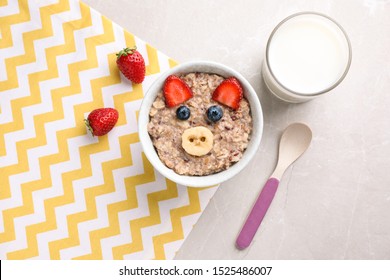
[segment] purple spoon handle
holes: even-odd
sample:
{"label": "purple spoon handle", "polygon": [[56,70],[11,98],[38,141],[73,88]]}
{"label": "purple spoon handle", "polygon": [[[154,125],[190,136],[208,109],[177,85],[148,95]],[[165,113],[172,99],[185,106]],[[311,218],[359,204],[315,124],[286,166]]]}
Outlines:
{"label": "purple spoon handle", "polygon": [[236,241],[236,245],[238,249],[243,249],[247,248],[250,244],[262,221],[271,203],[277,190],[279,183],[279,179],[270,177],[264,186],[255,203]]}

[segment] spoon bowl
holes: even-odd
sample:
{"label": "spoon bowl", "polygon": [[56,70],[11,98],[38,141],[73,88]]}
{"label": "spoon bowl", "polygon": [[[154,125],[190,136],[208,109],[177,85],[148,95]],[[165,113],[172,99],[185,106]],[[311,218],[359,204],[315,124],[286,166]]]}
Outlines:
{"label": "spoon bowl", "polygon": [[312,137],[312,132],[308,126],[304,124],[300,123],[294,123],[287,127],[282,136],[280,141],[278,162],[273,174],[270,176],[280,180],[285,170],[295,161],[303,154],[310,144]]}

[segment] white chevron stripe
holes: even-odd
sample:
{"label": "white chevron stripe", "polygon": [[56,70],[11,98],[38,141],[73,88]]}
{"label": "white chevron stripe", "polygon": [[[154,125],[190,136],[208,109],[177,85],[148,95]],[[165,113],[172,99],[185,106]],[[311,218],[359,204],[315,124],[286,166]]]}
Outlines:
{"label": "white chevron stripe", "polygon": [[[136,123],[135,112],[132,117],[127,117],[128,124],[124,126],[115,128],[110,134],[110,142],[114,141],[116,143],[110,143],[110,147],[116,147],[117,151],[113,152],[113,150],[93,155],[91,161],[94,176],[84,179],[89,180],[89,183],[84,180],[81,181],[83,186],[92,186],[104,183],[102,175],[101,163],[111,159],[120,157],[119,144],[117,137],[120,135],[124,135],[130,133],[135,132]],[[106,61],[107,54],[117,51],[119,45],[123,46],[124,38],[122,37],[123,42],[118,42],[107,44],[97,48],[98,52],[97,57],[103,59],[99,62],[100,68],[109,69]],[[63,210],[63,215],[60,215],[59,219],[66,219],[67,215],[85,210],[85,205],[83,192],[80,194],[75,194],[75,197],[80,198],[80,203],[83,205],[76,208],[74,204],[67,205],[56,209],[58,216],[59,211]],[[106,94],[105,92],[104,97],[105,106],[110,107],[114,106],[112,96],[116,94]],[[129,86],[122,83],[121,85],[110,86],[111,90],[114,86],[118,89],[117,94],[129,91]],[[139,106],[139,102],[132,102],[126,107],[126,112],[134,112]],[[56,230],[52,233],[56,237],[52,240],[60,238],[54,232],[68,232],[66,226],[65,228]],[[39,238],[39,240],[43,240],[46,243],[53,239],[45,233],[43,238]],[[77,182],[75,180],[74,185],[74,190],[80,190],[80,187],[76,186]],[[93,227],[93,229],[101,227],[108,224],[107,222],[102,225]],[[78,149],[78,147],[70,147],[70,151]],[[64,210],[68,208],[71,212]],[[63,238],[68,236],[62,236]]]}
{"label": "white chevron stripe", "polygon": [[[185,237],[183,241],[183,239],[168,243],[164,244],[164,249],[166,260],[173,259],[183,243],[185,239]],[[191,230],[193,225],[194,224],[190,224],[186,226],[189,226],[189,230]],[[183,225],[183,230],[187,229],[184,224]],[[186,234],[185,236],[187,236]]]}
{"label": "white chevron stripe", "polygon": [[136,46],[137,46],[137,50],[140,52],[144,59],[145,63],[145,65],[149,65],[150,64],[149,59],[147,53],[146,45],[145,42],[137,37],[134,37]]}
{"label": "white chevron stripe", "polygon": [[[24,116],[23,116],[26,122],[24,130],[11,133],[5,135],[5,143],[7,152],[7,156],[0,157],[0,167],[14,164],[18,162],[18,158],[16,150],[16,142],[25,139],[35,136],[34,130],[30,128],[34,127],[33,115],[38,113],[40,109],[38,104],[38,109],[36,109],[32,106],[23,109]],[[3,200],[0,206],[0,231],[4,232],[3,223],[2,210],[12,208],[23,204],[22,203],[20,192],[20,186],[23,182],[27,182],[27,178],[20,175],[16,175],[10,177],[10,184],[12,187],[10,199]],[[29,74],[35,72],[40,62],[34,63],[25,66],[25,65],[18,67],[19,88],[7,91],[1,95],[3,96],[18,96],[21,91],[25,94],[30,92],[28,80],[27,78]],[[40,42],[36,42],[35,49],[41,49],[45,46],[54,45],[54,39],[57,36],[57,42],[61,42],[63,39],[62,31],[57,31],[58,35],[55,34],[47,40],[44,39],[45,43],[40,45]],[[33,175],[39,165],[37,165],[34,160],[29,158],[30,167],[34,169],[29,173]],[[50,87],[47,88],[43,87],[41,89],[43,94],[51,101],[50,92]],[[5,106],[6,111],[2,111],[3,115],[10,115],[13,114],[7,111],[9,107]],[[73,12],[74,17],[80,16],[78,9]],[[37,53],[42,57],[37,57],[37,62],[43,57],[41,51]],[[46,103],[51,109],[51,103],[46,102]],[[46,58],[43,54],[45,64],[46,62]],[[58,82],[52,84],[58,86]],[[43,102],[47,101],[45,97]],[[30,114],[27,118],[26,114]],[[63,75],[68,80],[70,79]],[[45,88],[48,91],[45,93]],[[38,15],[39,21],[40,23],[40,18]],[[34,150],[32,152],[34,155]]]}
{"label": "white chevron stripe", "polygon": [[[8,76],[7,75],[5,64],[6,59],[12,57],[21,55],[25,53],[23,41],[23,33],[42,28],[39,10],[39,6],[31,5],[30,8],[31,21],[12,25],[11,28],[11,32],[13,40],[13,46],[8,48],[0,49],[0,74],[0,81],[7,80]],[[30,91],[28,85],[28,74],[34,72],[35,68],[30,67],[28,72],[22,70],[26,67],[23,65],[17,68],[17,73],[19,81],[19,88],[2,92],[2,96],[0,104],[1,108],[0,120],[0,124],[10,122],[12,121],[12,113],[10,101],[14,99],[29,95]],[[0,156],[0,168],[4,160]],[[9,147],[6,147],[6,151],[9,152]],[[17,3],[17,1],[8,1],[11,2]]]}
{"label": "white chevron stripe", "polygon": [[[166,259],[173,259],[179,249],[188,235],[189,235],[193,227],[197,222],[201,215],[201,214],[216,191],[218,187],[209,188],[201,191],[199,193],[200,206],[202,210],[201,212],[192,215],[186,216],[181,218],[184,239],[169,243],[165,244],[164,248]],[[186,187],[182,186],[178,186],[178,188],[184,191]],[[187,193],[187,191],[184,192]]]}
{"label": "white chevron stripe", "polygon": [[169,61],[169,57],[159,51],[157,52],[158,56],[158,60],[160,61],[160,72],[163,73],[166,71],[170,69]]}
{"label": "white chevron stripe", "polygon": [[[82,238],[80,235],[80,246],[66,249],[61,251],[61,257],[66,259],[74,257],[81,254],[86,254],[91,253],[89,237],[89,232],[101,228],[108,226],[108,218],[106,215],[106,206],[116,202],[120,201],[124,198],[114,193],[100,196],[97,199],[104,205],[103,210],[98,216],[105,218],[82,223],[78,226],[84,229],[79,231],[85,235]],[[137,126],[135,111],[138,110],[141,101],[125,104],[126,111],[127,125],[117,127],[110,133],[113,137],[109,139],[115,139],[119,136],[131,133],[136,132]],[[103,93],[105,106],[109,107],[113,106],[113,97],[117,92],[122,93],[130,90],[128,87],[130,83],[125,79],[123,79],[121,84],[107,87],[103,89]],[[97,164],[98,168],[101,168],[101,163],[108,160],[113,158],[113,154],[112,147],[119,147],[119,143],[110,144],[111,150],[102,154],[103,161],[96,158],[90,161],[94,164]],[[145,78],[143,85],[144,92],[148,89],[155,78],[154,75]],[[169,69],[168,61],[166,55],[160,54],[165,64],[160,62],[164,68]],[[142,53],[144,57],[147,57],[146,47],[137,49]],[[136,214],[133,218],[139,218],[146,214],[143,210],[142,212]],[[142,40],[138,39],[137,46],[145,46],[145,44]],[[122,29],[116,26],[115,31],[117,39],[118,31],[122,33]],[[110,256],[105,257],[113,258],[111,250],[102,250],[105,252],[110,252]],[[151,247],[148,251],[153,251],[153,243],[149,242]],[[117,46],[116,50],[121,48],[125,44],[123,41],[122,45]],[[100,170],[93,174],[102,174],[102,170]],[[111,249],[114,243],[110,242],[110,247]],[[130,220],[126,219],[126,226]],[[138,165],[142,168],[142,162]],[[161,178],[165,185],[164,178]],[[152,241],[151,236],[148,240]],[[131,172],[130,174],[135,174],[135,172]],[[93,181],[96,182],[96,176]],[[145,205],[147,205],[147,201],[145,201]],[[101,243],[104,244],[104,239]],[[134,158],[134,151],[133,153],[133,160]]]}
{"label": "white chevron stripe", "polygon": [[[118,217],[120,230],[120,234],[113,236],[108,237],[101,240],[101,245],[102,249],[103,259],[113,259],[112,248],[118,246],[128,243],[132,242],[130,229],[129,224],[129,220],[128,213],[132,210],[122,211],[122,212],[118,213]],[[155,183],[149,183],[141,186],[146,189],[155,189]],[[119,189],[125,189],[124,180],[118,180],[118,185],[115,186]],[[125,193],[122,200],[126,198],[126,194]]]}
{"label": "white chevron stripe", "polygon": [[[68,171],[76,169],[80,167],[78,149],[74,149],[75,153],[71,155],[72,157],[67,167],[61,164],[61,169],[57,169],[56,166],[52,166],[51,170],[52,174],[60,173],[56,176],[53,176],[56,180],[53,185],[55,187],[34,192],[33,195],[35,213],[15,219],[15,227],[17,235],[15,240],[11,246],[13,250],[20,247],[20,249],[26,247],[25,239],[25,235],[20,235],[25,233],[25,228],[27,225],[41,222],[45,220],[43,203],[45,199],[52,197],[57,196],[62,194],[62,187],[61,174]],[[19,186],[22,184],[16,179],[16,175],[11,178],[11,185],[15,191],[16,197],[22,197]],[[79,147],[86,144],[84,137],[79,137],[68,140],[74,142],[80,142],[74,145]],[[73,212],[81,212],[85,207],[83,199],[81,208],[71,205]],[[83,195],[77,192],[82,190],[81,186],[75,187],[75,197],[83,197]],[[14,206],[10,206],[10,200],[6,200],[2,206],[9,208],[13,208]],[[10,245],[8,244],[0,244],[0,251],[3,252],[2,247],[4,245]],[[67,228],[65,228],[65,232],[67,232]],[[54,192],[57,185],[56,192]],[[19,246],[15,245],[16,242]],[[69,146],[73,146],[71,143]],[[91,184],[87,185],[91,187]]]}
{"label": "white chevron stripe", "polygon": [[[138,206],[137,208],[124,211],[118,213],[118,217],[120,226],[120,234],[118,235],[102,239],[101,244],[103,252],[103,258],[112,259],[113,257],[112,252],[112,248],[125,244],[131,243],[132,239],[129,225],[130,221],[135,219],[144,217],[150,215],[149,211],[147,197],[148,194],[154,192],[166,189],[165,178],[156,172],[156,181],[154,182],[136,186]],[[124,182],[120,181],[119,188],[125,188]]]}
{"label": "white chevron stripe", "polygon": [[[73,62],[79,61],[86,58],[86,53],[84,39],[103,32],[100,15],[93,17],[93,26],[84,29],[79,32],[75,32],[76,53],[60,56],[57,60],[59,64],[58,70],[62,71],[59,78],[41,83],[47,86],[48,92],[46,98],[42,98],[46,108],[52,109],[51,100],[50,89],[65,86],[69,83],[69,79],[67,65]],[[58,152],[56,133],[59,130],[75,126],[74,114],[66,114],[65,119],[49,123],[45,127],[47,135],[47,145],[28,150],[30,171],[17,175],[24,182],[32,181],[41,178],[36,176],[40,174],[39,167],[39,157]],[[73,112],[73,105],[92,100],[91,90],[89,89],[88,99],[71,97],[63,98],[64,112]],[[19,223],[22,228],[17,228],[18,232],[25,232],[24,227],[30,224],[45,221],[44,211],[35,213],[41,213],[41,217],[35,220],[30,217],[32,215],[21,217],[15,220],[15,225]],[[43,205],[44,199],[49,197],[45,195],[47,190],[42,190],[37,193],[43,193],[43,196],[35,195],[34,206]],[[92,70],[97,74],[91,73],[86,74],[91,79],[101,77],[101,71]],[[90,88],[89,80],[80,78],[84,84],[82,92],[87,92],[84,88]],[[24,248],[26,245],[25,235],[23,242],[19,243],[19,247]],[[62,27],[62,21],[57,24],[53,25],[53,29],[58,26]],[[12,186],[20,186],[21,183],[11,182]],[[42,107],[42,104],[28,107],[28,108]],[[44,89],[47,87],[41,87],[42,95],[45,95]],[[62,29],[55,34],[63,35]],[[21,201],[14,200],[15,205],[17,201],[21,206]],[[74,162],[69,171],[75,167]],[[108,74],[108,70],[102,75],[104,76]],[[43,109],[35,111],[42,113]],[[59,181],[62,187],[61,175]],[[78,161],[79,156],[73,158]],[[59,42],[64,43],[60,41],[63,38],[58,38]],[[83,145],[89,144],[84,141]],[[78,148],[71,151],[78,151]],[[75,17],[78,13],[73,13]],[[77,9],[80,7],[76,5]],[[76,19],[81,17],[79,15]],[[13,242],[18,242],[18,238],[17,240]],[[20,195],[15,197],[21,197]],[[60,170],[65,170],[61,168]]]}
{"label": "white chevron stripe", "polygon": [[[98,204],[100,206],[97,219],[82,223],[78,226],[83,228],[80,232],[80,246],[66,249],[61,252],[61,256],[67,259],[82,254],[86,254],[91,253],[89,237],[89,232],[108,226],[107,207],[110,204],[120,201],[122,201],[124,196],[117,194],[118,190],[114,193],[110,193],[105,195],[102,195],[97,198]],[[126,125],[118,126],[110,133],[110,151],[100,153],[92,156],[94,157],[91,161],[93,168],[93,174],[103,174],[103,170],[101,170],[101,164],[106,161],[120,157],[120,145],[118,141],[118,137],[137,132],[136,112],[138,110],[142,100],[137,101],[133,101],[125,104],[126,118],[127,120]],[[122,83],[118,85],[114,85],[103,88],[103,92],[104,102],[106,107],[113,107],[113,96],[122,93],[127,92],[131,89],[127,80],[122,80]],[[129,168],[135,170],[128,170],[127,174],[136,174],[143,171],[141,155],[135,157],[135,155],[141,151],[140,144],[132,144],[133,155],[133,167]],[[114,52],[123,47],[124,43],[124,37],[122,37],[123,41],[122,43],[116,42],[111,44]],[[148,87],[155,80],[150,77],[146,77],[143,86]],[[123,33],[123,29],[115,28],[116,38],[120,38]],[[93,182],[103,182],[103,178],[97,178],[93,176]],[[146,44],[139,39],[139,45],[144,45]],[[134,161],[135,158],[139,159],[139,161]],[[103,46],[107,47],[108,45]]]}
{"label": "white chevron stripe", "polygon": [[[69,80],[67,69],[67,65],[70,61],[64,60],[65,68],[58,67],[61,76],[53,82],[47,81],[41,83],[41,87],[42,103],[36,105],[23,108],[23,115],[24,129],[10,133],[4,135],[6,147],[7,155],[0,158],[0,167],[15,164],[17,163],[16,142],[35,137],[34,122],[34,116],[52,110],[51,89],[58,87],[62,84],[64,87]],[[63,21],[58,16],[52,15],[52,20],[53,36],[34,41],[34,46],[36,57],[36,62],[19,66],[17,70],[19,83],[19,88],[3,93],[4,96],[13,96],[12,99],[20,97],[23,95],[29,95],[30,93],[28,78],[29,74],[47,69],[47,63],[45,50],[50,47],[62,44],[64,43],[64,36],[62,28]],[[7,98],[9,99],[4,101],[2,109],[4,119],[0,122],[5,122],[12,121],[12,114],[10,102],[11,98]],[[79,19],[81,16],[78,5],[73,5],[73,10],[63,13],[68,15],[63,17],[72,20]],[[81,57],[73,56],[73,61],[77,61]],[[85,52],[79,55],[85,55]],[[72,0],[70,3],[74,3]],[[22,43],[17,45],[23,45]]]}
{"label": "white chevron stripe", "polygon": [[[68,140],[68,148],[73,152],[69,154],[70,158],[69,161],[56,164],[50,167],[53,185],[51,189],[51,193],[44,196],[44,192],[42,189],[42,199],[46,199],[52,197],[57,197],[63,195],[63,188],[62,175],[70,171],[79,169],[81,167],[80,160],[79,148],[86,145],[85,136],[79,136]],[[56,222],[57,229],[55,230],[45,232],[37,235],[37,240],[40,251],[40,258],[44,259],[48,259],[50,256],[48,247],[48,243],[51,241],[67,237],[68,236],[67,215],[70,214],[83,211],[85,208],[84,202],[80,203],[74,203],[55,208]],[[91,185],[81,185],[77,188],[73,188],[75,197],[82,195],[85,189]]]}
{"label": "white chevron stripe", "polygon": [[[39,9],[49,4],[57,1],[39,1],[39,3],[33,1],[29,1],[30,21],[21,23],[15,24],[11,26],[11,31],[13,43],[13,46],[11,47],[0,49],[0,73],[3,73],[0,76],[0,81],[6,80],[8,78],[5,66],[5,60],[8,58],[17,56],[25,54],[25,51],[23,41],[23,34],[31,31],[41,29],[42,26]],[[9,100],[15,99],[27,95],[30,91],[20,92],[20,95],[7,95],[7,99],[3,99],[4,96],[2,96],[2,102],[1,106],[7,107],[9,113],[10,107]],[[0,123],[12,121],[12,119],[2,120],[7,117],[10,118],[13,116],[10,114],[2,114],[0,117]],[[18,1],[9,1],[7,2],[18,6]],[[18,72],[18,78],[20,78],[22,73]],[[2,108],[1,113],[6,111]],[[19,87],[23,84],[19,83]],[[9,106],[5,106],[6,103]]]}
{"label": "white chevron stripe", "polygon": [[[80,245],[75,247],[65,249],[61,251],[61,259],[70,259],[77,256],[91,253],[91,247],[89,235],[91,231],[109,226],[107,208],[108,205],[114,202],[121,201],[126,197],[126,189],[124,185],[124,179],[132,174],[136,174],[141,171],[139,167],[142,163],[141,152],[139,147],[132,147],[132,152],[133,166],[119,169],[113,172],[113,176],[122,175],[122,180],[115,176],[115,184],[113,187],[115,188],[115,192],[99,196],[96,199],[97,213],[97,218],[78,224],[79,232]],[[110,151],[92,155],[91,158],[92,169],[93,176],[89,177],[90,181],[89,184],[83,180],[74,181],[74,192],[83,185],[92,186],[96,185],[96,183],[101,181],[104,185],[104,178],[96,178],[102,174],[101,163],[106,160],[109,154],[117,154],[118,159],[121,155],[118,147],[118,151]],[[75,195],[81,202],[83,204],[85,203],[84,192],[76,194]],[[86,211],[85,206],[82,211]],[[112,147],[111,142],[109,147]]]}
{"label": "white chevron stripe", "polygon": [[0,17],[3,17],[11,15],[18,14],[20,10],[19,9],[18,1],[8,1],[7,5],[5,6],[0,7]]}
{"label": "white chevron stripe", "polygon": [[[154,252],[154,248],[153,237],[160,234],[170,232],[172,231],[172,225],[170,213],[172,209],[178,208],[189,204],[188,194],[185,187],[178,187],[178,197],[167,200],[161,201],[160,200],[159,205],[161,223],[153,226],[142,228],[142,235],[144,250],[142,253],[142,259],[148,259],[155,258]],[[124,258],[127,259],[140,259],[140,254],[138,251],[137,253],[125,255]]]}
{"label": "white chevron stripe", "polygon": [[[109,74],[108,67],[106,59],[108,54],[114,52],[114,45],[110,43],[111,44],[106,44],[107,48],[101,47],[97,47],[99,62],[99,68],[83,71],[80,75],[80,79],[82,83],[82,94],[76,96],[66,97],[72,105],[68,108],[64,108],[64,112],[73,112],[73,105],[85,102],[85,98],[88,101],[92,99],[89,81],[92,79],[105,76]],[[43,233],[39,235],[38,241],[42,247],[50,241],[68,237],[68,231],[66,221],[66,217],[71,214],[83,211],[85,210],[84,192],[82,192],[74,196],[79,200],[72,204],[65,205],[57,208],[56,211],[57,219],[65,222],[61,224],[62,226],[53,231]],[[75,187],[75,184],[79,184],[85,188],[105,183],[104,182],[100,163],[106,161],[108,156],[112,155],[109,151],[95,155],[91,155],[91,160],[93,172],[93,176],[81,180],[75,181],[73,186],[75,192],[80,191],[81,187]],[[88,135],[82,136],[82,141],[74,145],[70,143],[72,139],[69,140],[69,151],[78,151],[80,147],[97,141],[99,140]],[[74,168],[74,163],[67,162],[58,164],[58,170],[64,170],[63,166],[70,164]],[[57,184],[61,185],[62,183],[61,174],[58,175],[59,180]],[[110,134],[112,139],[116,137],[114,134],[116,127]],[[74,158],[79,168],[80,164],[78,161],[79,155]],[[128,87],[122,90],[124,92],[129,91]],[[97,162],[95,158],[103,157]],[[119,157],[120,153],[117,152],[115,157]],[[72,122],[75,122],[72,114],[71,113]],[[88,92],[88,97],[82,96]],[[77,124],[80,125],[80,119]],[[85,118],[87,117],[88,113],[86,113]],[[111,147],[114,145],[110,143]]]}
{"label": "white chevron stripe", "polygon": [[[102,176],[101,163],[112,158],[107,157],[120,158],[119,143],[116,141],[118,137],[115,132],[122,128],[123,132],[118,133],[123,135],[131,131],[129,125],[125,125],[120,127],[116,127],[110,134],[110,143],[111,150],[109,151],[91,155],[92,171],[93,175],[73,182],[73,188],[75,195],[75,202],[56,208],[56,213],[58,224],[56,230],[43,233],[38,235],[38,242],[41,248],[47,248],[47,243],[51,241],[63,238],[68,237],[68,230],[66,222],[66,217],[71,214],[86,211],[84,192],[86,188],[105,183]],[[69,139],[69,151],[77,151],[77,154],[70,154],[72,157],[70,161],[52,166],[52,173],[53,185],[58,185],[58,189],[62,191],[62,181],[61,174],[67,171],[80,168],[80,164],[78,160],[80,157],[78,151],[81,146],[92,143],[91,141],[97,141],[97,139],[87,136],[83,136]],[[117,201],[121,201],[126,196],[125,187],[121,188],[117,188],[116,193],[108,194],[97,198],[105,202],[98,202],[104,206]],[[132,157],[134,165],[126,168],[125,177],[129,177],[129,174],[134,174],[139,170],[139,166],[143,166],[140,151],[140,147],[136,147],[133,152]],[[134,109],[138,107],[136,102],[130,103],[127,112],[134,112]],[[98,226],[93,226],[92,230],[98,228],[108,225],[108,220],[106,216],[103,222]],[[64,259],[74,257],[72,254],[68,256],[64,255]],[[77,139],[79,139],[78,144],[72,142]],[[112,200],[108,197],[112,196],[117,196]],[[99,215],[106,215],[103,210]],[[89,231],[81,231],[87,233]],[[135,116],[133,118],[135,123]],[[120,181],[118,183],[124,183]]]}
{"label": "white chevron stripe", "polygon": [[[74,181],[73,186],[77,200],[75,203],[59,207],[56,210],[58,220],[66,220],[66,216],[78,212],[85,211],[85,199],[83,190],[86,188],[101,184],[104,184],[104,179],[102,175],[101,162],[120,157],[119,142],[110,143],[110,147],[116,147],[117,149],[116,153],[111,154],[111,152],[104,152],[97,154],[91,155],[91,161],[93,176]],[[40,243],[48,243],[49,241],[67,237],[67,226],[65,221],[62,228],[57,228],[57,230],[41,234],[39,238]],[[113,49],[109,48],[97,48],[98,52],[97,57],[102,59],[99,62],[99,68],[105,70],[104,76],[109,74],[106,59],[108,54],[113,52]],[[88,135],[83,137],[83,146],[99,140]],[[89,83],[90,72],[95,70],[89,70],[85,72],[85,79],[81,76],[81,80],[85,80],[85,83],[86,87]],[[115,133],[117,126],[110,134],[110,141],[117,141]],[[79,149],[79,145],[75,146],[69,144],[69,151],[71,152]],[[68,162],[57,164],[60,166],[70,163]],[[128,87],[120,91],[123,92],[128,91]],[[87,92],[84,88],[82,92]],[[104,46],[112,45],[110,43]],[[105,106],[109,106],[109,104],[105,104]],[[128,129],[125,133],[129,133]],[[59,180],[61,180],[61,176],[59,176]],[[62,236],[58,236],[61,232]],[[74,158],[77,159],[79,155]],[[63,169],[61,166],[59,169]],[[86,113],[85,117],[87,117]]]}

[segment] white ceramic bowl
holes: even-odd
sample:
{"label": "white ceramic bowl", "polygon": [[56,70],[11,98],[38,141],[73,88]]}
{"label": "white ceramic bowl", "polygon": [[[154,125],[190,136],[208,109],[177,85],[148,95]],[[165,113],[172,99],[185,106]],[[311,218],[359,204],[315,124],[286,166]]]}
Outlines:
{"label": "white ceramic bowl", "polygon": [[[207,61],[194,61],[181,64],[163,73],[151,86],[145,95],[139,113],[139,117],[138,124],[140,140],[145,154],[148,159],[157,171],[167,178],[179,184],[194,187],[200,187],[216,185],[231,178],[239,173],[250,161],[257,151],[260,144],[263,128],[263,118],[262,109],[259,100],[255,91],[246,79],[238,72],[224,65],[218,63]],[[170,75],[174,74],[179,75],[192,72],[197,72],[214,73],[226,77],[234,76],[239,80],[244,90],[244,95],[250,104],[253,123],[253,128],[251,138],[247,148],[239,161],[227,169],[218,173],[202,176],[189,176],[179,175],[165,165],[159,158],[147,130],[147,125],[149,121],[149,111],[158,93],[162,88],[166,78]]]}

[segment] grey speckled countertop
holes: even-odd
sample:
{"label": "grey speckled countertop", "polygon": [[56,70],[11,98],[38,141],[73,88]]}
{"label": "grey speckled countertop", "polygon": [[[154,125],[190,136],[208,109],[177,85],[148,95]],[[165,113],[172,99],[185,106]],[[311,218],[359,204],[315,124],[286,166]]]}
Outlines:
{"label": "grey speckled countertop", "polygon": [[[258,93],[264,112],[264,132],[260,148],[251,165],[233,179],[221,185],[177,255],[176,259],[390,259],[390,35],[390,0],[347,0],[343,1],[307,0],[288,1],[256,0],[245,1],[169,0],[160,1],[150,0],[83,0],[88,4],[139,37],[180,62],[198,59],[213,60],[227,65],[241,72],[249,81]],[[317,11],[331,16],[345,28],[352,42],[353,58],[351,68],[345,80],[330,94],[304,104],[287,104],[276,99],[268,93],[261,78],[261,66],[267,39],[274,26],[285,17],[300,11]],[[284,175],[273,203],[251,247],[239,252],[234,246],[234,241],[255,198],[276,164],[278,140],[285,127],[295,121],[307,123],[312,129],[314,137],[310,147],[303,157],[290,167]],[[130,18],[126,13],[126,9],[135,10]]]}

